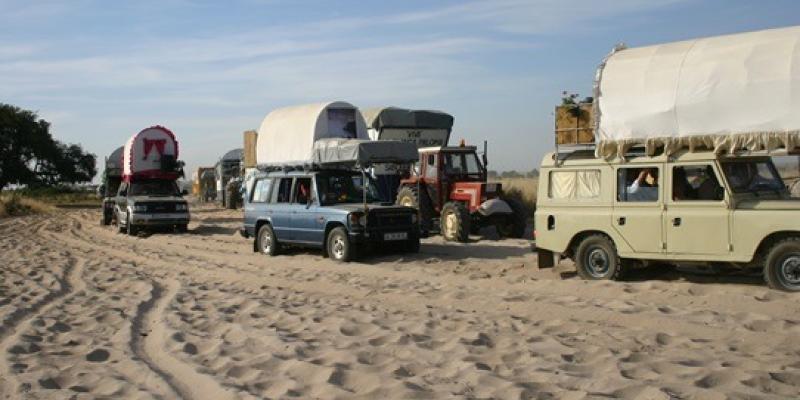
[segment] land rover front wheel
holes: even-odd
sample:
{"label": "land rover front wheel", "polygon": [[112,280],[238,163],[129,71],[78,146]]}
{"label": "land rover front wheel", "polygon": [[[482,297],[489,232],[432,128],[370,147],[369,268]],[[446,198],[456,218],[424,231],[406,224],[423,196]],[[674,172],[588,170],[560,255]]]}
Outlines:
{"label": "land rover front wheel", "polygon": [[269,224],[265,224],[259,228],[257,239],[257,247],[260,252],[266,255],[273,256],[277,255],[279,251],[279,244],[277,240],[273,230]]}
{"label": "land rover front wheel", "polygon": [[593,280],[609,279],[614,280],[619,279],[621,272],[621,263],[614,244],[609,238],[603,235],[596,234],[587,237],[580,242],[575,253],[575,260],[577,272],[582,279]]}
{"label": "land rover front wheel", "polygon": [[795,237],[782,240],[776,243],[771,249],[767,256],[766,263],[764,270],[764,275],[766,282],[770,288],[791,292],[796,292],[800,291],[800,237]]}

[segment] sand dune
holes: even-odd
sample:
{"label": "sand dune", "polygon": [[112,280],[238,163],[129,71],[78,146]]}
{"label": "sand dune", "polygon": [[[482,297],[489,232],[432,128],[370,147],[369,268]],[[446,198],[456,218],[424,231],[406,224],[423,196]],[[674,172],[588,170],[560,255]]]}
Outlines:
{"label": "sand dune", "polygon": [[275,259],[253,254],[251,242],[237,236],[238,213],[199,207],[187,235],[161,233],[132,238],[100,225],[97,210],[71,210],[47,217],[38,216],[0,220],[1,279],[0,284],[0,399],[126,398],[143,399],[353,398],[650,399],[776,399],[800,397],[800,306],[796,296],[768,290],[756,276],[710,276],[694,271],[640,271],[625,282],[587,282],[577,279],[568,262],[552,270],[539,270],[526,240],[480,241],[466,245],[446,244],[438,238],[425,239],[419,255],[378,254],[353,264],[335,264],[313,251],[294,250]]}

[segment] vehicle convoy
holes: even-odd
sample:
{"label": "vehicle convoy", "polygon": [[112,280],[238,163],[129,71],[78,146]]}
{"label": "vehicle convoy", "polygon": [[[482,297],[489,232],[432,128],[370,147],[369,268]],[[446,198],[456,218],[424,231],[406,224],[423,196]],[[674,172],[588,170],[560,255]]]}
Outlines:
{"label": "vehicle convoy", "polygon": [[595,120],[593,148],[548,153],[542,161],[535,221],[539,267],[550,267],[560,258],[574,259],[578,274],[585,279],[617,279],[630,267],[666,262],[706,265],[715,268],[759,269],[771,288],[800,292],[800,199],[791,198],[771,157],[800,153],[800,115],[796,112],[800,95],[800,70],[789,68],[800,59],[800,52],[795,45],[800,39],[800,27],[796,27],[629,49],[618,48],[605,60],[597,75],[594,109]]}
{"label": "vehicle convoy", "polygon": [[119,231],[134,235],[142,228],[167,227],[183,232],[187,231],[190,216],[187,201],[181,197],[187,193],[178,190],[177,179],[183,175],[183,163],[177,160],[178,154],[178,143],[173,133],[165,127],[154,126],[145,129],[131,137],[125,145],[123,153],[123,171],[122,180],[115,201],[115,217]]}
{"label": "vehicle convoy", "polygon": [[102,198],[103,214],[101,221],[103,225],[109,225],[113,219],[115,197],[122,180],[122,161],[123,147],[119,147],[110,154],[105,160],[105,168],[102,177],[102,182],[98,190]]}
{"label": "vehicle convoy", "polygon": [[494,226],[501,237],[521,238],[526,228],[526,210],[520,201],[504,196],[501,183],[488,183],[486,166],[487,162],[485,142],[482,160],[478,158],[477,146],[446,146],[453,123],[453,116],[437,111],[410,110],[390,107],[367,112],[367,122],[374,140],[400,140],[415,143],[418,147],[419,156],[414,166],[402,171],[395,199],[397,204],[413,207],[419,209],[420,223],[423,235],[438,230],[447,241],[467,242],[469,235],[487,226]]}
{"label": "vehicle convoy", "polygon": [[344,101],[282,108],[273,111],[266,116],[258,132],[256,152],[258,171],[248,184],[245,196],[243,236],[254,237],[254,250],[272,256],[291,246],[321,247],[324,254],[336,261],[351,261],[368,246],[385,246],[395,244],[404,251],[419,252],[419,229],[416,209],[388,203],[381,203],[374,182],[365,170],[381,163],[408,163],[417,158],[415,147],[408,143],[393,141],[377,142],[368,140],[363,117],[355,107]]}
{"label": "vehicle convoy", "polygon": [[223,207],[229,209],[236,209],[241,203],[241,197],[239,194],[239,185],[241,181],[242,172],[243,152],[243,148],[238,148],[226,152],[215,165],[214,170],[216,186],[216,198]]}

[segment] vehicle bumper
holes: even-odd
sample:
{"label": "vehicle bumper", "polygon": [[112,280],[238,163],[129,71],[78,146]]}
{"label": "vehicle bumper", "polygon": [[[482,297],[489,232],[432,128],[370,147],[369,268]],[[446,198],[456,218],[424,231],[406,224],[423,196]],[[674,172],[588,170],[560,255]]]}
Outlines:
{"label": "vehicle bumper", "polygon": [[139,214],[135,213],[131,215],[131,224],[136,225],[156,226],[163,225],[177,225],[188,224],[190,220],[190,216],[189,213],[168,213],[146,214]]}
{"label": "vehicle bumper", "polygon": [[[377,229],[358,230],[352,229],[349,234],[351,242],[358,244],[381,244],[402,243],[411,240],[418,240],[420,235],[418,226],[409,226],[405,227],[397,227]],[[389,238],[387,235],[393,236],[397,234],[405,234],[405,238]]]}

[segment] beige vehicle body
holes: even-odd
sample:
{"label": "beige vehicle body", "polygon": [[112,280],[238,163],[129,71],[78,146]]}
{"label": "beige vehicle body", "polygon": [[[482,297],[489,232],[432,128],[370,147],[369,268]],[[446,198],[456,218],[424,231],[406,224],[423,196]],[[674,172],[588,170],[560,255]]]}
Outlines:
{"label": "beige vehicle body", "polygon": [[[592,154],[576,152],[556,162],[553,153],[547,154],[541,164],[536,216],[536,245],[542,266],[552,266],[555,257],[574,258],[576,250],[582,239],[594,234],[606,235],[612,241],[620,260],[666,260],[673,262],[727,263],[742,267],[760,266],[772,244],[787,238],[800,237],[800,199],[792,199],[786,189],[743,193],[735,192],[723,171],[723,164],[733,162],[765,162],[773,166],[769,156],[723,156],[708,152],[680,152],[671,156],[633,157],[624,161],[617,159],[609,161],[597,158]],[[719,184],[714,200],[677,200],[673,182],[676,171],[688,169],[712,172]],[[620,194],[628,182],[620,182],[628,169],[657,168],[660,179],[654,201],[641,202],[622,201]]]}

